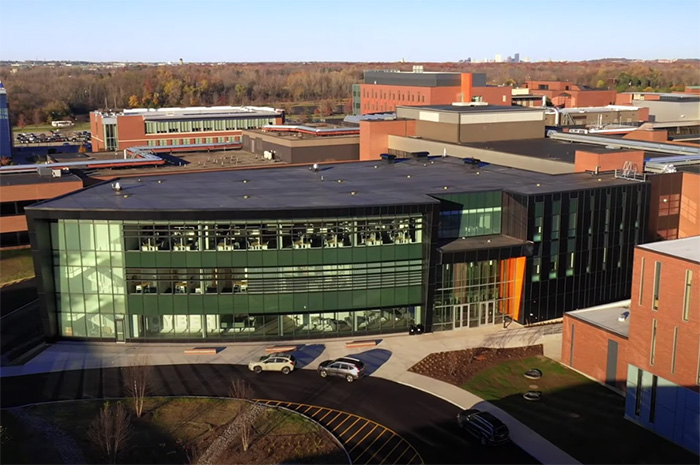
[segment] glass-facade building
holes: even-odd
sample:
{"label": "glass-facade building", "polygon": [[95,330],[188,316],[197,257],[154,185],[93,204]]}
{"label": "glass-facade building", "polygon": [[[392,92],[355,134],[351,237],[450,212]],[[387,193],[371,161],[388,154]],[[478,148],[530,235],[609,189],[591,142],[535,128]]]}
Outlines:
{"label": "glass-facade building", "polygon": [[[631,251],[645,229],[644,208],[637,208],[648,192],[647,184],[609,177],[603,182],[588,179],[590,175],[552,176],[499,167],[474,168],[450,157],[432,159],[406,159],[395,163],[359,162],[319,168],[291,167],[121,179],[117,184],[104,183],[27,208],[46,337],[106,340],[217,340],[226,341],[318,338],[405,332],[413,324],[423,324],[430,331],[503,324],[508,318],[525,323],[555,318],[575,306],[624,298],[631,275]],[[550,184],[548,192],[534,187],[532,176]]]}

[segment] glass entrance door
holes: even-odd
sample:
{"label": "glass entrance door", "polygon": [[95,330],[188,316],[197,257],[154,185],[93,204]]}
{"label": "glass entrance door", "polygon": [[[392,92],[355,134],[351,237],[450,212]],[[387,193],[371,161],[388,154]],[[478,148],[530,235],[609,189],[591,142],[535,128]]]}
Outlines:
{"label": "glass entrance door", "polygon": [[461,305],[455,305],[453,308],[453,315],[454,329],[465,327],[469,327],[469,304],[465,304]]}
{"label": "glass entrance door", "polygon": [[494,324],[495,308],[495,302],[491,301],[487,302],[479,302],[479,324],[482,325],[490,324]]}
{"label": "glass entrance door", "polygon": [[115,326],[116,342],[125,342],[124,323],[124,322],[123,318],[119,318],[115,319]]}

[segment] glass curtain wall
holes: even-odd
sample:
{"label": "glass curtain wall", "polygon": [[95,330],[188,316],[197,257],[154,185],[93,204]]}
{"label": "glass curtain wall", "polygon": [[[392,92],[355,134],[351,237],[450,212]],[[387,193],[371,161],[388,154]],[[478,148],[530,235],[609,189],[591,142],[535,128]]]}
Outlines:
{"label": "glass curtain wall", "polygon": [[441,266],[441,286],[436,290],[433,320],[433,331],[448,330],[463,327],[472,327],[489,324],[501,324],[511,305],[510,300],[515,297],[508,294],[507,290],[512,288],[515,278],[512,268],[508,267],[507,260],[489,260],[478,262],[446,264]]}
{"label": "glass curtain wall", "polygon": [[115,318],[124,318],[126,306],[125,299],[126,292],[122,243],[121,223],[110,221],[94,221],[61,220],[51,224],[51,233],[53,253],[53,270],[60,335],[71,337],[115,338]]}
{"label": "glass curtain wall", "polygon": [[390,216],[322,219],[260,220],[241,222],[152,222],[60,220],[51,225],[56,300],[60,334],[65,337],[115,339],[123,323],[127,338],[280,338],[405,331],[410,324],[422,322],[423,280],[427,266],[423,257],[423,222],[421,214]]}

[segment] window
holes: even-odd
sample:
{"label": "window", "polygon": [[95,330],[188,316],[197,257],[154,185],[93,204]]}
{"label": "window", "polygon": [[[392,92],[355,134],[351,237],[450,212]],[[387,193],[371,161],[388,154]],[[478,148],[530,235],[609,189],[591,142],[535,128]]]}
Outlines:
{"label": "window", "polygon": [[642,257],[641,262],[640,276],[639,283],[639,298],[638,303],[641,307],[643,304],[643,297],[644,285],[645,263],[645,257]]}
{"label": "window", "polygon": [[685,277],[684,302],[683,300],[683,312],[682,316],[684,321],[688,321],[689,319],[690,306],[691,302],[691,297],[692,277],[693,273],[692,270],[686,270]]}
{"label": "window", "polygon": [[678,327],[674,327],[673,343],[672,348],[671,372],[671,373],[675,373],[676,352],[677,346],[678,331]]}
{"label": "window", "polygon": [[657,261],[655,263],[654,280],[653,295],[652,310],[658,310],[659,299],[660,283],[661,262]]}
{"label": "window", "polygon": [[651,394],[650,411],[649,422],[653,424],[655,419],[655,412],[656,396],[658,377],[654,374],[652,378]]}
{"label": "window", "polygon": [[643,390],[642,389],[642,384],[643,372],[641,369],[637,369],[637,381],[636,385],[635,406],[635,416],[639,416],[641,411],[642,397]]}
{"label": "window", "polygon": [[657,320],[653,318],[652,327],[651,341],[650,360],[650,365],[654,366],[655,354],[655,347],[657,331]]}

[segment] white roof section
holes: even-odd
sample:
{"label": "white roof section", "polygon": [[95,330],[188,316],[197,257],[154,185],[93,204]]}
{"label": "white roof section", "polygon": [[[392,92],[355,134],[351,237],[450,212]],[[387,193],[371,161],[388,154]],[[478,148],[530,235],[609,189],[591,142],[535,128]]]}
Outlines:
{"label": "white roof section", "polygon": [[213,117],[231,115],[260,114],[281,114],[284,110],[271,107],[243,106],[238,107],[234,106],[201,106],[199,107],[175,107],[151,108],[141,108],[125,109],[120,111],[116,110],[96,111],[95,113],[105,116],[129,116],[140,115],[146,118],[192,118]]}
{"label": "white roof section", "polygon": [[608,106],[596,107],[582,107],[564,108],[557,110],[561,113],[575,114],[578,113],[599,113],[621,111],[634,111],[639,110],[640,107],[633,106],[613,105],[606,105]]}
{"label": "white roof section", "polygon": [[199,107],[168,107],[153,109],[155,108],[142,108],[126,109],[121,112],[125,115],[141,114],[156,115],[187,114],[185,115],[200,114],[231,113],[273,112],[282,111],[271,107],[265,107],[245,106],[241,107],[229,106],[201,106]]}
{"label": "white roof section", "polygon": [[656,242],[637,246],[640,248],[657,252],[697,263],[700,263],[700,236],[692,236],[694,237]]}
{"label": "white roof section", "polygon": [[627,300],[614,303],[572,311],[566,312],[565,314],[585,322],[621,336],[627,338],[629,334],[630,306],[631,301]]}

